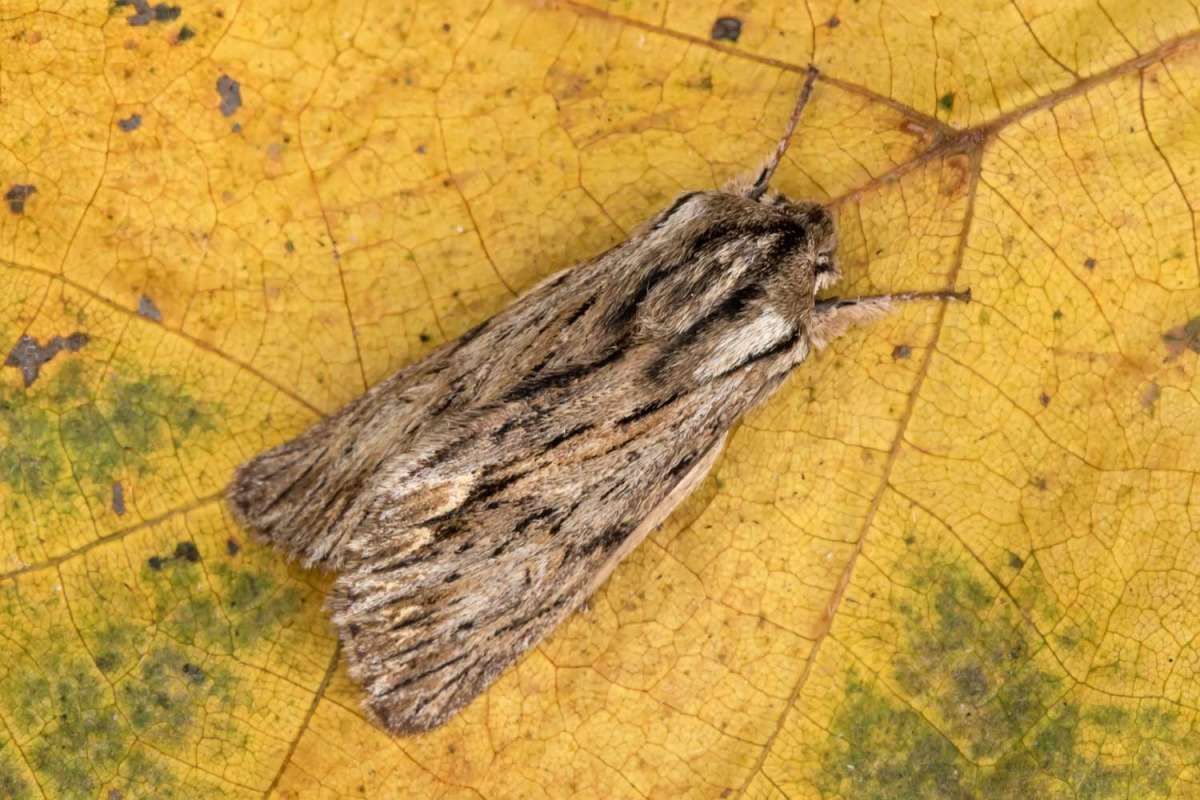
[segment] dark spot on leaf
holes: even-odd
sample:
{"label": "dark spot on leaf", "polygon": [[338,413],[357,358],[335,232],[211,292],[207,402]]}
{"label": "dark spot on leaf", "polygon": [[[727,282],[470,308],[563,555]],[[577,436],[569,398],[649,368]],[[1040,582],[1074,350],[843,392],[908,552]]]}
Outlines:
{"label": "dark spot on leaf", "polygon": [[112,498],[111,505],[114,512],[118,515],[123,515],[126,510],[122,483],[119,481],[115,481],[112,486]]}
{"label": "dark spot on leaf", "polygon": [[1055,309],[1052,315],[1052,319],[1056,321],[1062,320],[1065,314],[1059,309]]}
{"label": "dark spot on leaf", "polygon": [[452,27],[450,23],[447,22],[442,24],[441,28],[443,32],[447,32],[447,33],[451,31]]}
{"label": "dark spot on leaf", "polygon": [[1008,565],[1015,570],[1019,570],[1023,568],[1025,561],[1015,553],[1010,551],[1008,555]]}
{"label": "dark spot on leaf", "polygon": [[431,342],[432,338],[427,332],[422,332],[419,334],[419,338],[422,343],[426,343]]}
{"label": "dark spot on leaf", "polygon": [[120,129],[125,132],[131,132],[139,128],[143,119],[140,114],[134,113],[127,118],[118,120],[117,124]]}
{"label": "dark spot on leaf", "polygon": [[174,20],[180,16],[181,8],[163,3],[159,3],[153,6],[146,0],[116,0],[115,7],[132,7],[135,13],[127,18],[127,23],[131,26],[138,27],[145,26],[152,22],[166,22]]}
{"label": "dark spot on leaf", "polygon": [[115,7],[119,8],[124,7],[132,7],[135,13],[127,18],[127,24],[136,27],[148,25],[152,20],[154,16],[153,10],[147,0],[116,0]]}
{"label": "dark spot on leaf", "polygon": [[231,116],[242,106],[242,100],[240,92],[240,83],[223,73],[216,82],[216,89],[221,99],[220,106],[221,113],[227,117]]}
{"label": "dark spot on leaf", "polygon": [[21,370],[25,387],[32,385],[39,375],[41,367],[56,356],[60,351],[76,352],[89,342],[89,337],[83,332],[75,332],[66,337],[55,336],[45,345],[40,345],[35,337],[22,335],[9,353],[4,364]]}
{"label": "dark spot on leaf", "polygon": [[231,557],[236,555],[240,552],[241,546],[235,538],[229,537],[226,542],[226,551]]}
{"label": "dark spot on leaf", "polygon": [[938,106],[942,109],[948,112],[952,110],[955,102],[955,93],[949,92],[940,97],[938,100]]}
{"label": "dark spot on leaf", "polygon": [[165,564],[165,560],[159,556],[152,556],[147,561],[149,568],[154,571],[161,571],[161,570]]}
{"label": "dark spot on leaf", "polygon": [[895,360],[907,359],[912,355],[911,347],[906,344],[901,344],[894,347],[891,354],[894,361]]}
{"label": "dark spot on leaf", "polygon": [[198,549],[194,543],[190,541],[183,541],[178,543],[174,551],[174,558],[185,560],[190,563],[197,563],[202,559]]}
{"label": "dark spot on leaf", "polygon": [[829,18],[827,22],[827,26],[831,29],[837,28],[841,22],[838,16],[834,15]]}
{"label": "dark spot on leaf", "polygon": [[25,204],[29,197],[37,191],[36,186],[31,184],[14,184],[7,191],[4,197],[8,204],[10,211],[14,214],[23,214],[25,210]]}
{"label": "dark spot on leaf", "polygon": [[740,37],[742,26],[742,21],[735,17],[720,17],[714,23],[710,35],[713,41],[725,41],[736,42]]}
{"label": "dark spot on leaf", "polygon": [[287,253],[294,253],[296,248],[294,242],[289,239],[285,241],[285,249]]}
{"label": "dark spot on leaf", "polygon": [[1090,271],[1095,269],[1097,263],[1095,259],[1091,257],[1085,258],[1084,264],[1085,268]]}
{"label": "dark spot on leaf", "polygon": [[139,299],[138,304],[137,313],[144,318],[157,322],[162,322],[162,315],[160,310],[154,302],[149,296],[143,294]]}
{"label": "dark spot on leaf", "polygon": [[1045,477],[1039,476],[1033,479],[1032,484],[1037,490],[1042,491],[1046,491],[1048,487],[1048,483]]}
{"label": "dark spot on leaf", "polygon": [[206,677],[204,670],[196,665],[189,662],[183,664],[181,670],[186,677],[194,683],[202,683]]}
{"label": "dark spot on leaf", "polygon": [[1039,400],[1040,404],[1044,407],[1048,407],[1051,401],[1051,396],[1044,391],[1039,394]]}
{"label": "dark spot on leaf", "polygon": [[196,35],[194,30],[185,24],[179,30],[174,43],[182,43],[192,39]]}
{"label": "dark spot on leaf", "polygon": [[1192,318],[1185,323],[1169,330],[1163,334],[1162,339],[1168,351],[1167,361],[1172,361],[1176,359],[1186,351],[1190,351],[1194,353],[1200,353],[1200,315]]}

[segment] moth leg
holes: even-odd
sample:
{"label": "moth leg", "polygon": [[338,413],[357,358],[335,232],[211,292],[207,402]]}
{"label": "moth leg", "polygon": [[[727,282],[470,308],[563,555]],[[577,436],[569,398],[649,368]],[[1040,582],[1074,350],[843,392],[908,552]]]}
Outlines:
{"label": "moth leg", "polygon": [[970,302],[971,294],[969,289],[962,292],[913,292],[888,295],[820,301],[815,306],[810,332],[814,348],[822,349],[852,328],[882,318],[896,309],[902,303],[923,300],[955,300]]}

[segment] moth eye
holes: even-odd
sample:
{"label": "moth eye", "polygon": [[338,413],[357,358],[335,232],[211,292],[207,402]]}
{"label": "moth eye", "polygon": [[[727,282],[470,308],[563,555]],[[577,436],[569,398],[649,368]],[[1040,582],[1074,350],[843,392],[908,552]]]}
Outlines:
{"label": "moth eye", "polygon": [[819,274],[830,271],[832,268],[831,257],[827,254],[822,254],[817,256],[815,261],[816,273]]}

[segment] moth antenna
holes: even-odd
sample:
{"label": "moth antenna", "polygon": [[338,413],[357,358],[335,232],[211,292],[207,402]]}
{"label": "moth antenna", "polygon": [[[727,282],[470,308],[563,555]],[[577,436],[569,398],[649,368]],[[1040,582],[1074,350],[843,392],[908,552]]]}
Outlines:
{"label": "moth antenna", "polygon": [[774,151],[750,188],[745,192],[748,199],[757,200],[764,194],[772,177],[788,147],[802,112],[810,99],[815,82],[820,73],[816,67],[810,64],[807,68],[805,80],[784,132]]}
{"label": "moth antenna", "polygon": [[809,333],[815,349],[822,349],[852,328],[878,319],[893,311],[897,304],[913,301],[949,301],[970,302],[972,298],[970,288],[958,292],[950,290],[902,293],[842,299],[836,297],[818,301],[815,306],[813,319]]}
{"label": "moth antenna", "polygon": [[818,301],[816,305],[817,309],[833,309],[870,303],[887,302],[903,302],[927,300],[953,300],[961,302],[970,302],[972,298],[972,293],[970,288],[960,291],[942,290],[919,292],[908,292],[874,296],[865,296],[854,298],[845,298],[833,297]]}

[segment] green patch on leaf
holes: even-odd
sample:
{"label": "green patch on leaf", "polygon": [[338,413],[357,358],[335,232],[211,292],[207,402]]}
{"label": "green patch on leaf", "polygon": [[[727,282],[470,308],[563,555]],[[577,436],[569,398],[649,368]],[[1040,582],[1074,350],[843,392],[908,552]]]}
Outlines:
{"label": "green patch on leaf", "polygon": [[855,798],[970,798],[1025,797],[1101,800],[1129,797],[1150,798],[1169,797],[1179,763],[1195,763],[1200,737],[1172,706],[1152,700],[1091,700],[1092,694],[1082,696],[1069,678],[1051,670],[1052,660],[1037,657],[1046,644],[1008,597],[989,591],[961,566],[939,564],[923,568],[905,581],[925,597],[899,606],[903,641],[888,674],[868,681],[853,671],[821,752],[820,788],[825,796]]}
{"label": "green patch on leaf", "polygon": [[0,482],[10,487],[15,495],[53,501],[78,492],[81,487],[102,504],[108,500],[113,482],[122,472],[151,473],[154,452],[182,445],[197,434],[213,431],[221,410],[214,404],[195,399],[189,392],[162,376],[132,377],[119,373],[103,378],[97,388],[90,385],[81,361],[68,361],[45,382],[39,382],[31,391],[20,388],[0,389]]}
{"label": "green patch on leaf", "polygon": [[[18,655],[0,673],[0,704],[12,735],[22,743],[23,760],[11,756],[0,738],[0,800],[41,788],[52,797],[106,797],[113,789],[125,797],[187,798],[223,796],[226,786],[190,771],[185,785],[172,763],[193,763],[201,744],[207,753],[245,751],[255,733],[242,722],[253,715],[256,699],[232,666],[256,642],[275,636],[303,604],[302,592],[265,573],[204,562],[198,549],[168,543],[169,561],[157,572],[146,567],[141,587],[149,601],[150,627],[123,617],[114,606],[79,612],[81,647],[71,648],[61,631],[42,631],[10,652]],[[0,596],[0,607],[17,592],[14,582]],[[37,783],[20,768],[24,759]]]}
{"label": "green patch on leaf", "polygon": [[26,800],[35,796],[31,786],[23,774],[23,770],[15,764],[15,754],[11,743],[0,744],[0,797],[4,800]]}

